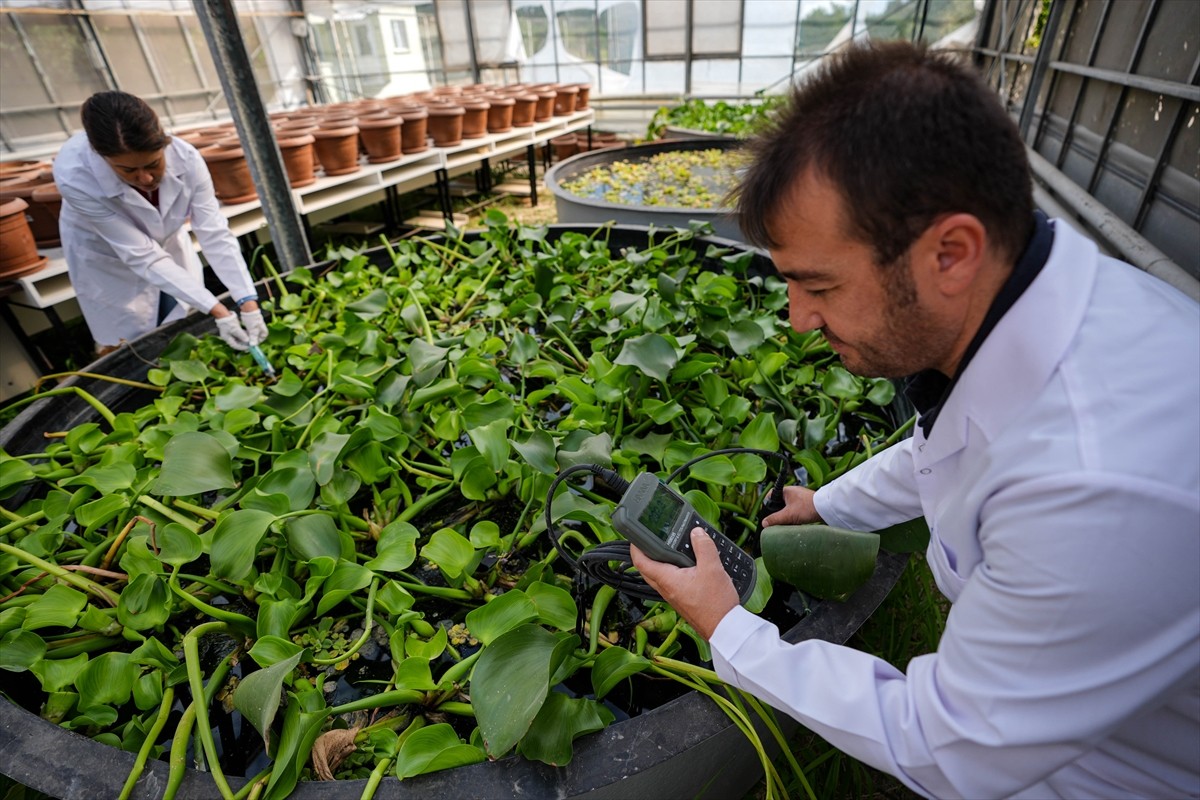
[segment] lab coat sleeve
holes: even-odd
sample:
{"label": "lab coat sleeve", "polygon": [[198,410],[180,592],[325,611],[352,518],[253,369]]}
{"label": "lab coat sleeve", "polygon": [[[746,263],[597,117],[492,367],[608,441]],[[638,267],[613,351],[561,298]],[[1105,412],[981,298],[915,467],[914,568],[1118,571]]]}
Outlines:
{"label": "lab coat sleeve", "polygon": [[815,507],[822,520],[828,525],[854,530],[873,531],[916,518],[923,513],[914,479],[912,451],[913,439],[907,439],[879,453],[838,479],[820,488],[814,496]]}
{"label": "lab coat sleeve", "polygon": [[187,151],[189,179],[192,183],[193,193],[191,201],[191,228],[209,265],[235,301],[257,293],[240,249],[225,217],[221,214],[210,174],[201,156],[193,148]]}
{"label": "lab coat sleeve", "polygon": [[114,255],[138,277],[192,307],[207,313],[217,302],[215,296],[198,280],[182,266],[178,264],[164,248],[139,228],[124,214],[105,201],[91,197],[69,182],[60,181],[57,188],[82,222],[112,248]]}
{"label": "lab coat sleeve", "polygon": [[1084,754],[1121,723],[1158,706],[1194,677],[1196,648],[1200,647],[1200,591],[1194,569],[1200,558],[1200,499],[1186,492],[1124,475],[1082,480],[1055,475],[1004,489],[984,507],[979,534],[985,555],[953,607],[937,652],[912,659],[905,673],[868,654],[825,642],[783,643],[773,626],[737,607],[721,621],[710,642],[719,676],[785,711],[850,755],[895,775],[916,792],[935,797],[1006,797],[1032,786]]}

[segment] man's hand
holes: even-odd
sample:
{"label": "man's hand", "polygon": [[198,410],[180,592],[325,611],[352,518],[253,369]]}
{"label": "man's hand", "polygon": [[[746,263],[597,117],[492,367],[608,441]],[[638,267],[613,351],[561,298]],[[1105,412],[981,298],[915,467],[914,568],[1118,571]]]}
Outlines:
{"label": "man's hand", "polygon": [[768,516],[763,519],[763,526],[795,524],[804,524],[822,521],[815,508],[813,498],[814,490],[805,487],[789,486],[783,489],[785,506],[780,510]]}
{"label": "man's hand", "polygon": [[246,333],[249,345],[257,345],[263,342],[267,338],[268,332],[264,319],[260,310],[256,308],[253,310],[245,310],[241,311],[240,316],[241,323]]}
{"label": "man's hand", "polygon": [[247,333],[242,327],[236,316],[228,312],[224,315],[216,318],[217,331],[221,339],[227,343],[233,350],[244,351],[249,350],[250,342]]}
{"label": "man's hand", "polygon": [[631,544],[632,561],[644,578],[705,640],[709,639],[717,626],[727,613],[739,604],[737,591],[721,563],[715,543],[700,527],[691,531],[691,542],[697,561],[696,567],[684,568],[652,560]]}

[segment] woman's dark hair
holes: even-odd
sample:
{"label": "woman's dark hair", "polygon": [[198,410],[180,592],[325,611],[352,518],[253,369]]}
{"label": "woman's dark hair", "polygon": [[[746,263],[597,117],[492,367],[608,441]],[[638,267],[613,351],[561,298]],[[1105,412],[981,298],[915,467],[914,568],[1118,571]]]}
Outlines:
{"label": "woman's dark hair", "polygon": [[141,98],[118,90],[95,93],[84,102],[81,109],[81,120],[92,148],[102,156],[116,156],[128,153],[150,153],[163,149],[170,141],[170,137],[164,133],[154,110]]}
{"label": "woman's dark hair", "polygon": [[749,145],[755,160],[736,191],[736,205],[743,231],[750,242],[763,247],[779,246],[772,231],[797,180],[809,170],[832,183],[842,195],[849,228],[845,233],[873,247],[879,265],[895,263],[940,214],[968,212],[985,224],[990,240],[1001,255],[1014,259],[1022,252],[1032,231],[1032,187],[1026,151],[1017,128],[994,93],[977,75],[950,55],[904,42],[857,44],[828,59],[813,78],[794,90],[790,102],[767,131]]}

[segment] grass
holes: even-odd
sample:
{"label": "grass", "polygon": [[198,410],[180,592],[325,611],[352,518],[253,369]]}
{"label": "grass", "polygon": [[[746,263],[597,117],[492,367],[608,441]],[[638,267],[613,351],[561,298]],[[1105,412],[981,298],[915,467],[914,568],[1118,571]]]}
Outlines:
{"label": "grass", "polygon": [[[935,651],[950,605],[937,589],[923,554],[913,554],[891,593],[857,633],[847,642],[847,646],[872,654],[903,670],[913,657]],[[894,777],[874,769],[841,752],[807,729],[800,728],[792,738],[792,750],[818,800],[914,800],[919,797]],[[807,792],[790,772],[781,756],[775,764],[787,781],[788,796],[803,799]],[[743,800],[761,800],[765,795],[765,785],[760,783]]]}

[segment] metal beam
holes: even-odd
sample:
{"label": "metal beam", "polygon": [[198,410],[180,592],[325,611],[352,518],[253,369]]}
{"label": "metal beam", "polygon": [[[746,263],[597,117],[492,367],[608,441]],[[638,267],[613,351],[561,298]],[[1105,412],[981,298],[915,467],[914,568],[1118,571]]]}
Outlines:
{"label": "metal beam", "polygon": [[281,155],[270,126],[269,118],[260,96],[237,22],[231,0],[192,0],[197,16],[207,42],[254,180],[259,192],[262,209],[279,259],[287,267],[311,264],[313,260],[289,184]]}
{"label": "metal beam", "polygon": [[1139,89],[1192,102],[1200,102],[1200,87],[1191,84],[1155,78],[1134,74],[1059,61],[1050,62],[1050,68],[1062,72],[1070,73],[1127,87]]}
{"label": "metal beam", "polygon": [[1065,3],[1060,0],[1052,3],[1048,19],[1042,33],[1029,84],[1027,88],[1019,119],[1019,128],[1022,139],[1027,140],[1043,82],[1050,60],[1050,54],[1054,44]]}

